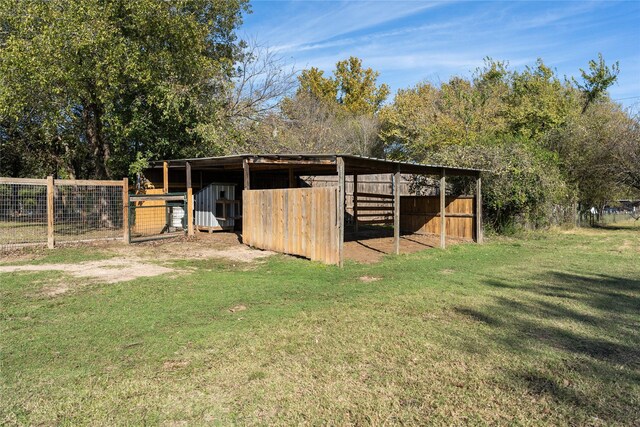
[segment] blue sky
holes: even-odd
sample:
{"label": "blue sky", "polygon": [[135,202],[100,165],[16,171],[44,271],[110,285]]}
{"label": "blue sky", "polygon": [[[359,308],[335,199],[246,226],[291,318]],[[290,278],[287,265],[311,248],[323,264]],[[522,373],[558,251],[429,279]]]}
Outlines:
{"label": "blue sky", "polygon": [[275,1],[251,0],[253,13],[246,16],[240,35],[244,38],[254,38],[273,49],[300,69],[315,66],[330,72],[337,61],[353,55],[363,58],[364,64],[380,72],[380,81],[390,85],[393,92],[424,80],[436,83],[448,80],[452,75],[467,76],[488,56],[495,59],[508,60],[512,68],[521,69],[541,58],[561,75],[579,76],[579,68],[587,68],[588,61],[601,52],[608,64],[619,60],[621,70],[618,83],[610,89],[611,97],[636,110],[640,104],[640,1],[560,2],[478,2],[368,1]]}

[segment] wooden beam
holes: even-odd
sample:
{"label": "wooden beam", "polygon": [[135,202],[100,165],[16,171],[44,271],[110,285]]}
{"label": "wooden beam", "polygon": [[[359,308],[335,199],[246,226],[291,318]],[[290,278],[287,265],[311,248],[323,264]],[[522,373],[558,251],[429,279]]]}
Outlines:
{"label": "wooden beam", "polygon": [[393,200],[395,198],[393,194],[383,194],[371,193],[361,192],[360,191],[359,196],[369,198],[374,198],[389,199]]}
{"label": "wooden beam", "polygon": [[190,162],[186,162],[186,176],[187,198],[187,235],[192,236],[195,234],[193,217],[194,211],[193,199],[192,178],[192,170]]}
{"label": "wooden beam", "polygon": [[296,188],[297,186],[297,182],[293,167],[288,169],[289,181],[289,187],[292,188]]}
{"label": "wooden beam", "polygon": [[39,185],[47,185],[47,179],[42,179],[22,178],[0,177],[0,184],[16,184]]}
{"label": "wooden beam", "polygon": [[130,244],[129,214],[129,187],[128,178],[124,177],[122,183],[122,193],[123,215],[123,239],[126,244]]}
{"label": "wooden beam", "polygon": [[441,173],[439,189],[440,191],[440,246],[443,250],[446,246],[446,186],[445,169],[442,169]]}
{"label": "wooden beam", "polygon": [[54,193],[55,189],[54,184],[54,180],[53,176],[48,176],[47,179],[47,236],[48,248],[52,250],[55,246],[54,227]]}
{"label": "wooden beam", "polygon": [[478,173],[476,180],[476,195],[475,193],[476,201],[475,199],[476,207],[476,225],[475,223],[476,231],[476,242],[481,244],[483,241],[483,236],[482,213],[482,205],[481,182],[481,178]]}
{"label": "wooden beam", "polygon": [[243,159],[244,182],[244,190],[250,190],[251,186],[250,185],[250,169],[249,162],[247,159]]}
{"label": "wooden beam", "polygon": [[358,233],[358,176],[357,174],[353,174],[353,212],[354,232]]}
{"label": "wooden beam", "polygon": [[394,207],[393,223],[394,235],[394,252],[396,255],[400,253],[400,186],[401,174],[398,168],[393,176],[393,185]]}
{"label": "wooden beam", "polygon": [[168,168],[168,162],[164,161],[163,164],[163,190],[164,194],[169,192],[169,187]]}
{"label": "wooden beam", "polygon": [[296,165],[332,165],[337,163],[336,161],[327,159],[278,159],[258,157],[259,158],[252,158],[244,159],[243,162],[246,160],[250,163],[255,164],[260,164],[287,165],[293,166]]}
{"label": "wooden beam", "polygon": [[344,263],[344,224],[345,202],[345,165],[343,157],[338,157],[336,162],[337,166],[338,178],[337,212],[337,219],[338,251],[338,264],[341,268]]}
{"label": "wooden beam", "polygon": [[122,187],[122,180],[89,180],[55,179],[56,185],[61,185],[84,186],[113,186]]}

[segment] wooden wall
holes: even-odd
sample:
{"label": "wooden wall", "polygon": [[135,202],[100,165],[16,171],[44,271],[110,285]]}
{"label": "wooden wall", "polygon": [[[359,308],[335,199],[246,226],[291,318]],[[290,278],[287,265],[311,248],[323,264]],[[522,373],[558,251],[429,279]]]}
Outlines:
{"label": "wooden wall", "polygon": [[[145,201],[143,202],[136,202],[136,206],[157,206],[157,209],[148,208],[140,209],[136,209],[135,216],[132,220],[131,231],[132,234],[148,233],[146,234],[160,234],[167,224],[166,209],[160,208],[166,206],[166,201]],[[145,194],[152,195],[163,194],[163,188],[154,188],[152,189],[147,189],[136,194]]]}
{"label": "wooden wall", "polygon": [[[428,234],[439,234],[441,222],[440,217],[440,201],[439,196],[401,196],[400,209],[400,217],[401,231],[405,233]],[[468,196],[447,196],[445,212],[446,222],[446,236],[469,240],[474,239],[474,197]]]}
{"label": "wooden wall", "polygon": [[301,256],[328,264],[339,264],[339,228],[337,222],[337,187],[328,187],[324,188],[275,189],[271,190],[243,190],[243,243],[257,248]]}

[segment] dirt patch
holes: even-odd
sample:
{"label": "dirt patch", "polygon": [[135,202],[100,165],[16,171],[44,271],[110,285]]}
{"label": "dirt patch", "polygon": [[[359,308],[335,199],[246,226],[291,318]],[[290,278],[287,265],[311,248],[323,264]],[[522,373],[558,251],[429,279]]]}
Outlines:
{"label": "dirt patch", "polygon": [[[389,230],[371,231],[367,230],[356,234],[348,233],[345,237],[344,249],[345,259],[356,261],[362,263],[375,263],[381,260],[384,255],[394,253],[394,244],[393,231]],[[400,254],[406,254],[439,247],[441,237],[433,235],[421,235],[413,234],[401,236],[400,245]],[[460,243],[459,239],[451,239],[447,238],[447,245]]]}
{"label": "dirt patch", "polygon": [[244,311],[248,308],[244,305],[237,305],[237,306],[230,308],[229,311],[233,313],[241,311]]}
{"label": "dirt patch", "polygon": [[359,280],[366,283],[376,282],[377,281],[382,280],[382,277],[366,276],[362,276],[358,278],[360,279]]}
{"label": "dirt patch", "polygon": [[[109,259],[99,261],[83,262],[75,264],[51,264],[29,265],[7,266],[0,266],[0,273],[27,272],[50,271],[59,271],[67,273],[76,278],[83,278],[105,283],[114,283],[133,280],[142,277],[152,277],[176,271],[174,269],[167,267],[149,263],[136,259]],[[69,289],[59,285],[55,290],[51,290],[55,294],[65,293]]]}
{"label": "dirt patch", "polygon": [[163,369],[168,371],[172,371],[178,369],[183,368],[189,365],[190,363],[189,361],[183,360],[168,360],[170,361],[165,361],[163,364]]}
{"label": "dirt patch", "polygon": [[67,293],[71,289],[69,285],[64,282],[59,282],[61,283],[50,284],[44,287],[42,291],[43,294],[48,297],[55,297]]}
{"label": "dirt patch", "polygon": [[455,270],[451,269],[442,269],[444,270],[440,270],[441,275],[442,274],[449,275],[455,273]]}
{"label": "dirt patch", "polygon": [[111,248],[113,252],[119,256],[126,256],[159,260],[194,259],[206,259],[215,258],[224,259],[235,262],[251,263],[275,254],[272,252],[252,249],[242,243],[239,234],[226,232],[218,233],[199,233],[195,237],[153,241]]}
{"label": "dirt patch", "polygon": [[46,254],[45,250],[40,248],[22,248],[9,251],[5,250],[0,252],[0,265],[7,263],[13,263],[31,261],[37,260],[43,258]]}
{"label": "dirt patch", "polygon": [[640,247],[636,246],[629,240],[624,240],[622,245],[618,246],[617,250],[620,252],[633,251],[635,248],[635,250],[640,252]]}

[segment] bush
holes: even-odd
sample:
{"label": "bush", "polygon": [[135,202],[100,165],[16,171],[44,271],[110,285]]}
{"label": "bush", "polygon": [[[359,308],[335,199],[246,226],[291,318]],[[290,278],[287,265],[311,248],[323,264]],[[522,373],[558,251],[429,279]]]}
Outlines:
{"label": "bush", "polygon": [[[534,228],[544,227],[556,222],[553,213],[560,207],[564,208],[573,204],[575,198],[572,190],[568,188],[560,172],[558,162],[554,155],[548,151],[528,144],[519,139],[511,138],[507,140],[491,141],[467,145],[455,145],[431,152],[425,162],[466,167],[474,167],[489,170],[483,174],[483,209],[486,224],[498,232],[512,231],[519,227]],[[462,186],[469,186],[464,180],[456,180],[453,185]]]}

